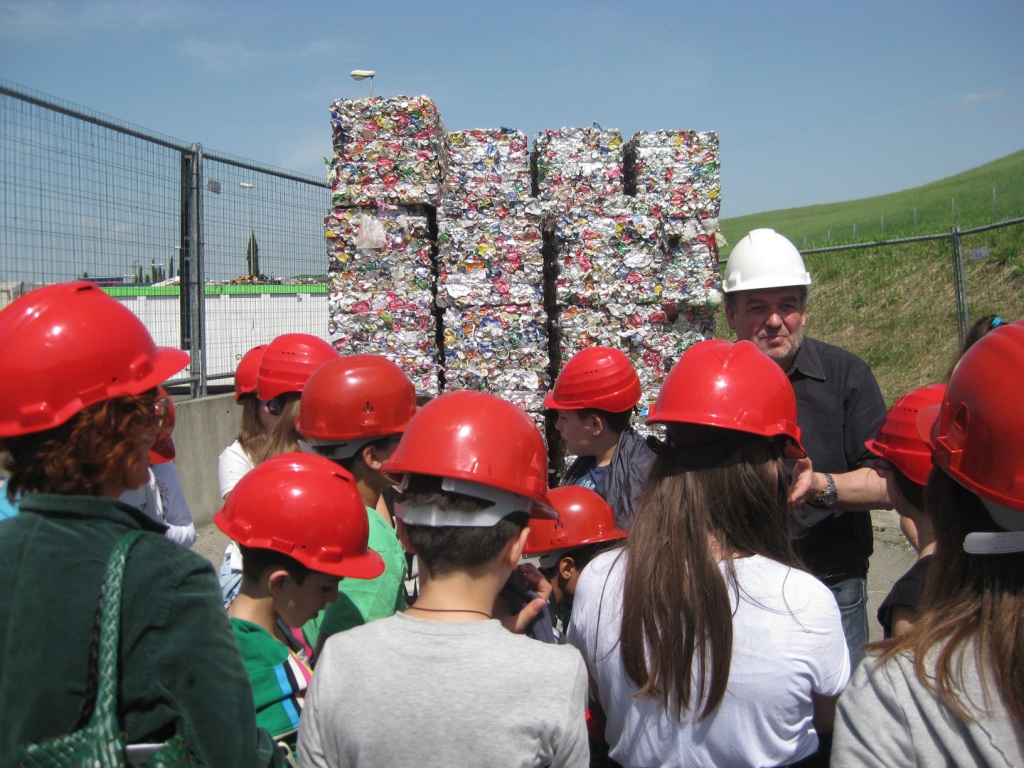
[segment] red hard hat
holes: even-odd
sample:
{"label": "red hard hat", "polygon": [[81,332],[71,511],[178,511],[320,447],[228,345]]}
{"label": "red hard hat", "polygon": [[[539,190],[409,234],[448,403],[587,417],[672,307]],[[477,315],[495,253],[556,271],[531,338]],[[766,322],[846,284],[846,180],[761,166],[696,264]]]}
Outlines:
{"label": "red hard hat", "polygon": [[944,384],[936,384],[916,389],[897,399],[887,413],[875,437],[864,442],[867,448],[896,467],[912,482],[922,486],[926,484],[932,465],[932,452],[928,442],[921,438],[918,420],[922,418],[927,420],[926,430],[930,433],[937,411],[929,407],[941,404],[946,388]]}
{"label": "red hard hat", "polygon": [[[524,553],[529,555],[553,552],[560,554],[565,550],[589,544],[626,538],[629,534],[617,527],[611,506],[593,490],[579,486],[570,485],[550,489],[547,495],[549,502],[559,515],[557,520],[550,519],[531,521]],[[543,568],[553,564],[541,561]]]}
{"label": "red hard hat", "polygon": [[546,498],[547,486],[547,456],[543,439],[531,418],[520,408],[492,394],[472,391],[458,391],[441,395],[422,407],[410,421],[401,441],[383,469],[390,477],[412,474],[454,479],[501,490],[529,500],[528,509],[532,517],[557,517]]}
{"label": "red hard hat", "polygon": [[91,283],[75,282],[51,285],[32,291],[14,301],[0,312],[0,358],[3,362],[3,374],[0,378],[0,438],[24,435],[57,427],[88,406],[114,397],[138,395],[150,390],[188,365],[190,356],[182,350],[156,346],[146,328],[134,313]]}
{"label": "red hard hat", "polygon": [[175,425],[175,410],[174,403],[161,385],[158,389],[158,399],[164,401],[167,410],[161,431],[149,449],[150,464],[160,464],[172,461],[177,456],[172,436]]}
{"label": "red hard hat", "polygon": [[1024,511],[1024,410],[1021,406],[1021,381],[1024,374],[1024,321],[1018,321],[992,330],[968,349],[953,371],[938,413],[933,435],[933,461],[965,488],[990,502],[1018,511]]}
{"label": "red hard hat", "polygon": [[258,367],[257,382],[257,395],[260,400],[267,401],[289,392],[301,393],[307,381],[314,371],[326,362],[337,359],[339,353],[327,342],[310,334],[297,333],[279,335],[267,346]]}
{"label": "red hard hat", "polygon": [[315,455],[293,452],[278,455],[258,465],[243,477],[228,496],[222,509],[213,516],[218,529],[242,546],[272,550],[288,555],[312,570],[334,576],[368,579],[378,577],[385,569],[381,556],[367,546],[369,531],[367,511],[351,474],[333,462]]}
{"label": "red hard hat", "polygon": [[301,398],[300,416],[296,421],[296,428],[301,435],[315,445],[331,445],[339,447],[334,457],[344,458],[352,455],[367,442],[380,437],[402,433],[416,411],[416,388],[395,363],[377,355],[361,354],[337,358],[320,367],[308,380]]}
{"label": "red hard hat", "polygon": [[650,409],[646,423],[685,423],[730,429],[768,437],[783,436],[788,437],[799,455],[807,455],[800,443],[800,430],[797,424],[797,404],[792,386],[781,367],[748,341],[704,340],[687,349],[665,379],[655,402]]}
{"label": "red hard hat", "polygon": [[620,350],[608,347],[595,346],[583,349],[568,361],[557,378],[554,387],[546,396],[543,402],[544,407],[563,410],[595,409],[613,413],[628,411],[638,403],[641,397],[641,385],[631,360]]}
{"label": "red hard hat", "polygon": [[242,357],[237,366],[234,374],[235,392],[235,400],[237,401],[244,395],[257,392],[257,376],[261,360],[268,345],[260,345],[251,349]]}

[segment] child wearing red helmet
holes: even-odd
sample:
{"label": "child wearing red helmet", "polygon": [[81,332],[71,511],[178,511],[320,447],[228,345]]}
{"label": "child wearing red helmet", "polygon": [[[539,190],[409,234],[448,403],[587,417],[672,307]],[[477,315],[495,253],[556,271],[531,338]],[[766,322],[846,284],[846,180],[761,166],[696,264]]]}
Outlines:
{"label": "child wearing red helmet", "polygon": [[544,406],[557,412],[556,426],[570,454],[576,457],[562,477],[561,485],[578,485],[595,490],[613,509],[618,527],[625,530],[630,528],[646,475],[654,456],[644,440],[631,427],[632,414],[642,395],[640,382],[632,363],[622,350],[596,346],[583,349],[567,362],[544,401]]}
{"label": "child wearing red helmet", "polygon": [[307,696],[299,737],[299,762],[306,768],[358,765],[362,768],[390,768],[397,765],[538,765],[587,766],[589,757],[584,720],[587,684],[586,671],[576,649],[538,642],[510,632],[492,618],[498,593],[516,567],[526,539],[530,518],[554,516],[546,498],[547,458],[542,437],[525,411],[486,392],[455,392],[442,395],[416,412],[385,469],[403,488],[396,505],[399,535],[420,560],[420,593],[416,603],[404,612],[329,637]]}
{"label": "child wearing red helmet", "polygon": [[301,453],[286,453],[267,460],[242,478],[214,519],[216,526],[240,545],[243,577],[239,593],[227,611],[253,686],[257,722],[276,738],[294,747],[304,695],[311,676],[310,658],[292,632],[338,599],[338,581],[373,579],[382,573],[385,565],[379,555],[367,546],[368,527],[363,506],[351,474],[323,458]]}

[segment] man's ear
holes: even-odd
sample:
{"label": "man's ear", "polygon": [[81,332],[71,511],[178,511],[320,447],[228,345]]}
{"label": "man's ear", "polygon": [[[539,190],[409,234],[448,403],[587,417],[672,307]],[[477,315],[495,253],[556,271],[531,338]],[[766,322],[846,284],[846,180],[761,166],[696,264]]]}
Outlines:
{"label": "man's ear", "polygon": [[411,554],[416,554],[416,550],[409,539],[406,525],[402,519],[396,517],[395,522],[397,535],[405,551]]}
{"label": "man's ear", "polygon": [[590,414],[587,418],[587,426],[590,430],[592,435],[596,437],[601,436],[606,431],[607,425],[602,417],[596,414]]}
{"label": "man's ear", "polygon": [[566,580],[571,578],[573,570],[577,569],[574,559],[571,555],[565,555],[557,562],[557,572],[559,576]]}
{"label": "man's ear", "polygon": [[728,324],[731,330],[736,331],[735,320],[735,306],[729,302],[724,302],[724,309]]}
{"label": "man's ear", "polygon": [[287,581],[291,576],[287,570],[283,569],[276,569],[268,573],[266,577],[266,582],[268,590],[273,597],[279,597],[283,594]]}

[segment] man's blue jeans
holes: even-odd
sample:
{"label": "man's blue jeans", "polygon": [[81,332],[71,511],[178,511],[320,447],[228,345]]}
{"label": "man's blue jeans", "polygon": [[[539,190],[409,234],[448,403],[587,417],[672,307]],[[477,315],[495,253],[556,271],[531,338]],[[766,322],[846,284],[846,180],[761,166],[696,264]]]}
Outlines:
{"label": "man's blue jeans", "polygon": [[865,578],[853,578],[838,582],[830,586],[840,611],[843,630],[850,653],[851,675],[858,663],[866,656],[860,648],[869,641],[867,609],[867,583]]}

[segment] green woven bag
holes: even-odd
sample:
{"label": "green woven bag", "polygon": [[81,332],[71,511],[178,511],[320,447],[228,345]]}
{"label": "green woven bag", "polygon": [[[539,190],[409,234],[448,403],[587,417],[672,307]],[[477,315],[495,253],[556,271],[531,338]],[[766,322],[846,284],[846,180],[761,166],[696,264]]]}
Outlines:
{"label": "green woven bag", "polygon": [[[89,672],[91,681],[98,677],[95,706],[87,724],[68,734],[37,743],[24,745],[18,748],[18,763],[25,768],[121,768],[135,764],[127,756],[123,733],[117,719],[116,702],[118,687],[118,658],[123,576],[128,552],[143,532],[135,531],[126,534],[116,542],[109,558],[98,609],[100,626],[98,660]],[[199,765],[188,749],[183,736],[177,734],[139,764],[145,768],[181,768]]]}

